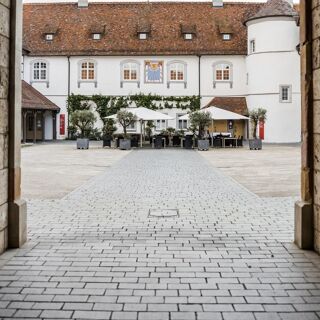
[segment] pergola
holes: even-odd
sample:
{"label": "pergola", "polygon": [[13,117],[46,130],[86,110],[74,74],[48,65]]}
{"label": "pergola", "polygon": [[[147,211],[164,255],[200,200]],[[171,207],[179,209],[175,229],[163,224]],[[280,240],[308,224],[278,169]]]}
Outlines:
{"label": "pergola", "polygon": [[55,140],[56,138],[56,119],[57,115],[60,111],[60,108],[34,88],[30,85],[24,81],[22,81],[22,140],[24,143],[28,140],[34,141],[34,143],[38,140],[44,141],[46,134],[46,116],[51,117],[52,121],[52,139]]}

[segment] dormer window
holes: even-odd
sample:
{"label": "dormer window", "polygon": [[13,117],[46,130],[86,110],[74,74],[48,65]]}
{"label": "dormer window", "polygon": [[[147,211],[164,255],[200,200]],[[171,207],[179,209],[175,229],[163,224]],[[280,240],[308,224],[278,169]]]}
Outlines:
{"label": "dormer window", "polygon": [[181,25],[181,33],[185,41],[186,40],[193,40],[196,34],[196,26],[194,25]]}
{"label": "dormer window", "polygon": [[146,40],[148,37],[148,33],[144,32],[140,32],[142,33],[138,33],[138,38],[141,40]]}
{"label": "dormer window", "polygon": [[102,34],[100,33],[93,33],[92,35],[92,39],[95,40],[101,40],[102,36]]}
{"label": "dormer window", "polygon": [[58,32],[58,27],[54,25],[45,25],[44,29],[42,31],[42,36],[44,40],[49,42],[54,40],[54,38]]}
{"label": "dormer window", "polygon": [[151,31],[151,24],[148,19],[142,18],[141,18],[138,23],[137,26],[137,36],[139,40],[146,40],[150,37]]}
{"label": "dormer window", "polygon": [[45,35],[45,40],[48,41],[53,41],[54,35],[55,34],[48,33],[46,34]]}
{"label": "dormer window", "polygon": [[223,35],[222,33],[222,38],[224,41],[228,41],[231,40],[231,34],[229,33],[224,33]]}

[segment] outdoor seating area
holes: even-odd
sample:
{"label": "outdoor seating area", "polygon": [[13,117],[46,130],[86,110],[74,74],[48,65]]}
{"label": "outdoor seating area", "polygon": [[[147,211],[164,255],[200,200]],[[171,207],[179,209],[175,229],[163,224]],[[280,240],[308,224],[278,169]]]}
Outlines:
{"label": "outdoor seating area", "polygon": [[[136,134],[130,135],[126,140],[130,140],[130,148],[151,148],[155,149],[170,148],[178,148],[191,149],[198,148],[198,138],[194,135],[189,133],[176,135],[169,135],[164,132],[156,135],[152,135],[149,137],[144,136],[142,139],[142,145],[140,135]],[[243,147],[243,143],[244,139],[243,136],[232,136],[231,133],[219,133],[213,134],[209,133],[207,138],[203,140],[208,140],[210,148],[236,148]],[[113,139],[111,138],[103,141],[103,147],[118,148],[120,147],[120,141],[125,139],[123,135],[119,134]]]}

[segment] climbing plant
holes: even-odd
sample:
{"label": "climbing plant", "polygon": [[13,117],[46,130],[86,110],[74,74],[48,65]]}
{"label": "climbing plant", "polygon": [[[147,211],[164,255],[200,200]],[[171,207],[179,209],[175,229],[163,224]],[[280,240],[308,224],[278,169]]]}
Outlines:
{"label": "climbing plant", "polygon": [[71,94],[67,101],[68,111],[71,115],[76,110],[86,110],[90,109],[90,100],[96,104],[96,109],[102,121],[105,122],[105,117],[116,113],[121,109],[136,105],[136,107],[143,107],[154,110],[159,110],[176,108],[186,110],[195,111],[200,109],[200,100],[199,96],[172,96],[166,97],[153,94],[144,94],[140,93],[135,95],[123,96],[110,96],[98,95],[88,96]]}

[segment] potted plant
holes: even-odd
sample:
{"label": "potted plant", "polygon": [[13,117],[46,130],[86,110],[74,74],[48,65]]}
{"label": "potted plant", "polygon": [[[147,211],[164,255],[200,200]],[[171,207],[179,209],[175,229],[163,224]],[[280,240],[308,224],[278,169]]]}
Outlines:
{"label": "potted plant", "polygon": [[198,150],[208,150],[209,148],[209,140],[204,138],[205,130],[205,128],[209,126],[211,122],[211,114],[208,112],[204,112],[198,111],[190,114],[189,118],[190,120],[191,127],[196,128],[197,128],[198,134]]}
{"label": "potted plant", "polygon": [[266,116],[267,110],[262,108],[257,108],[259,109],[254,109],[249,112],[249,116],[251,124],[253,138],[249,140],[249,146],[250,150],[254,149],[259,150],[263,149],[262,148],[262,140],[259,138],[257,138],[257,131],[258,123],[261,121],[265,122],[264,121],[266,120]]}
{"label": "potted plant", "polygon": [[129,150],[131,147],[131,140],[129,139],[128,138],[127,130],[128,126],[135,122],[137,120],[135,115],[132,113],[128,111],[124,110],[120,110],[117,114],[117,119],[120,124],[123,128],[124,135],[124,139],[121,139],[119,144],[119,148],[122,150]]}
{"label": "potted plant", "polygon": [[103,131],[103,147],[109,146],[110,147],[113,140],[113,135],[117,128],[115,125],[115,121],[112,119],[107,119],[104,124],[102,131]]}
{"label": "potted plant", "polygon": [[77,149],[88,149],[89,147],[89,141],[88,137],[92,131],[96,118],[94,114],[89,110],[75,110],[71,115],[71,117],[70,122],[73,127],[75,127],[80,134],[80,138],[77,139]]}

